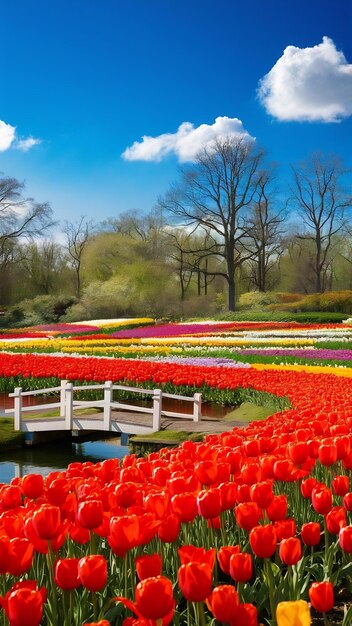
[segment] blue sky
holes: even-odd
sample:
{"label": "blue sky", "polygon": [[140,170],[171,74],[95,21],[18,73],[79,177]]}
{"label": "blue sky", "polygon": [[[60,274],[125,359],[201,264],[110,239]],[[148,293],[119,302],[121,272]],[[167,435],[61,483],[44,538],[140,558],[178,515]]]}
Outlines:
{"label": "blue sky", "polygon": [[[205,0],[14,0],[7,2],[0,0],[2,33],[0,40],[2,67],[2,85],[0,103],[0,172],[26,181],[27,194],[51,202],[56,218],[73,220],[83,214],[98,220],[132,209],[149,210],[178,175],[180,161],[186,161],[207,136],[227,128],[251,134],[280,165],[282,178],[287,176],[289,164],[305,158],[317,150],[337,153],[351,167],[352,109],[352,3],[348,0]],[[194,136],[191,128],[185,129],[186,144],[177,129],[187,121],[195,128],[205,124]],[[262,100],[258,96],[258,83],[268,73]],[[127,159],[120,156],[137,141]],[[141,142],[144,135],[159,139]]]}

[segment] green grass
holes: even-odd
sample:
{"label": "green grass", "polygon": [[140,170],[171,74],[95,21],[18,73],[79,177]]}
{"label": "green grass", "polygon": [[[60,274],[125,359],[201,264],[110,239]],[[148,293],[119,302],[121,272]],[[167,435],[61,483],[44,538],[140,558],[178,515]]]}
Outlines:
{"label": "green grass", "polygon": [[349,317],[349,313],[329,312],[306,312],[296,313],[288,311],[242,310],[234,312],[229,312],[215,316],[212,318],[224,321],[242,321],[273,322],[279,321],[280,322],[320,323],[340,323]]}
{"label": "green grass", "polygon": [[276,408],[272,406],[259,406],[249,402],[244,402],[238,407],[229,413],[224,417],[224,421],[237,421],[244,422],[248,423],[254,421],[260,421],[265,419],[276,412],[278,412]]}
{"label": "green grass", "polygon": [[168,445],[173,444],[177,445],[187,440],[200,441],[203,437],[203,433],[196,433],[185,431],[181,431],[163,430],[158,432],[139,436],[137,435],[130,437],[130,441],[134,443],[164,443]]}
{"label": "green grass", "polygon": [[20,432],[14,430],[13,418],[0,418],[0,453],[22,446],[24,441],[24,434]]}

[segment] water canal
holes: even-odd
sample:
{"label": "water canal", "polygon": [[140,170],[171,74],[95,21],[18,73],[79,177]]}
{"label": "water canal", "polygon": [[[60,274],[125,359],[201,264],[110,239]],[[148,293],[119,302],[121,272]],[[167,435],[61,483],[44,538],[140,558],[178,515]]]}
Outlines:
{"label": "water canal", "polygon": [[[99,438],[83,439],[67,439],[36,447],[27,447],[6,452],[0,452],[0,483],[8,483],[15,477],[30,473],[39,473],[45,476],[52,471],[63,470],[71,463],[76,461],[81,462],[89,461],[96,462],[109,458],[122,458],[129,453],[128,446],[122,445],[120,437],[107,438],[103,435]],[[225,407],[221,405],[204,403],[203,408],[203,414],[221,418],[234,407]],[[5,417],[5,409],[13,407],[13,399],[6,394],[0,392],[0,429],[1,427],[1,417]],[[180,403],[175,404],[173,400],[165,399],[162,406],[166,410],[178,410],[185,411],[190,408],[190,403],[184,402],[184,407],[180,408]],[[38,404],[39,397],[30,397],[23,398],[26,403]],[[47,402],[47,398],[42,398],[42,403]]]}

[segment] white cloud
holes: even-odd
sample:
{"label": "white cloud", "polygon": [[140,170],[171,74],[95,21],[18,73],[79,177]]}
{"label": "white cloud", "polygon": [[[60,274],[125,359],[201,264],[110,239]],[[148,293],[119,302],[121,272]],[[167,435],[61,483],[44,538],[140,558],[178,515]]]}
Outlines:
{"label": "white cloud", "polygon": [[25,139],[19,140],[18,140],[16,144],[16,148],[24,152],[26,152],[36,145],[39,145],[42,141],[41,139],[32,137],[31,136]]}
{"label": "white cloud", "polygon": [[193,124],[189,122],[183,122],[175,133],[166,133],[155,137],[147,136],[143,136],[141,142],[135,141],[132,146],[126,148],[122,155],[125,160],[132,161],[138,160],[159,162],[168,155],[175,154],[180,162],[193,161],[201,149],[212,144],[215,140],[229,137],[253,139],[249,133],[244,129],[240,119],[225,117],[217,117],[213,125],[203,124],[195,128]]}
{"label": "white cloud", "polygon": [[258,91],[259,98],[269,114],[282,121],[311,121],[336,122],[345,117],[352,115],[352,65],[347,62],[343,53],[337,50],[333,41],[327,37],[323,37],[322,43],[310,48],[300,48],[293,46],[286,47],[283,55],[268,73],[260,81]]}
{"label": "white cloud", "polygon": [[7,150],[11,147],[13,147],[24,152],[26,152],[36,145],[40,144],[42,140],[31,136],[25,139],[18,139],[16,135],[16,127],[6,123],[0,120],[0,152],[3,152]]}
{"label": "white cloud", "polygon": [[0,152],[6,151],[10,147],[13,142],[15,138],[16,127],[15,127],[0,120]]}

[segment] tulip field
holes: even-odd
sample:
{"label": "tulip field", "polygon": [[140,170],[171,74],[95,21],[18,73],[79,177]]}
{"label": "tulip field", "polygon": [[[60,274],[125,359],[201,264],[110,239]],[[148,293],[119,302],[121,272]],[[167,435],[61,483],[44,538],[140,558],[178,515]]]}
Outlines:
{"label": "tulip field", "polygon": [[66,470],[46,475],[30,474],[0,486],[0,626],[245,626],[352,626],[352,326],[348,324],[312,324],[256,322],[200,322],[180,324],[157,324],[146,318],[44,326],[0,332],[0,391],[12,392],[17,385],[26,390],[54,386],[61,378],[83,383],[110,381],[190,394],[200,390],[204,399],[231,404],[247,400],[258,403],[270,400],[277,411],[265,420],[250,423],[218,435],[207,434],[202,442],[186,441],[176,448],[164,448],[139,459],[134,455],[97,462],[71,463]]}

